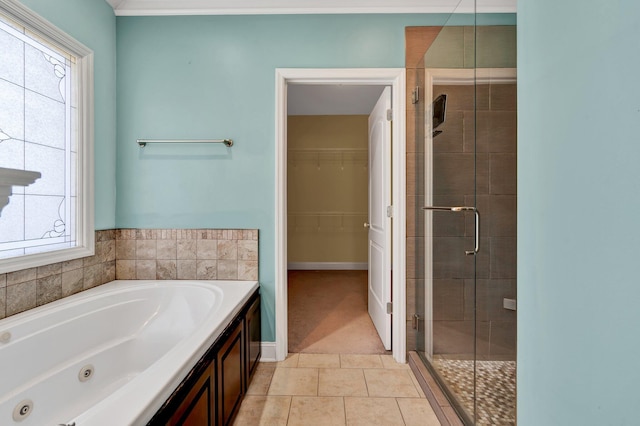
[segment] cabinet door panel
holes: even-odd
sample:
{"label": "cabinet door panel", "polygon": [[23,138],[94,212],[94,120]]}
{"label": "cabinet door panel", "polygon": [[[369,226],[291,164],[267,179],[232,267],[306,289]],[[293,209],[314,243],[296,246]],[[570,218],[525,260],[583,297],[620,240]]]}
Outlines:
{"label": "cabinet door panel", "polygon": [[243,348],[243,332],[242,321],[238,321],[218,352],[217,361],[217,375],[218,379],[217,384],[218,391],[217,400],[217,409],[218,424],[227,426],[226,425],[230,424],[241,402],[243,395],[244,363]]}
{"label": "cabinet door panel", "polygon": [[247,345],[247,349],[246,353],[247,359],[246,387],[248,388],[249,382],[258,364],[261,353],[261,322],[260,299],[259,296],[252,304],[248,310],[246,318]]}
{"label": "cabinet door panel", "polygon": [[212,394],[211,383],[211,370],[208,366],[203,373],[186,396],[182,401],[166,424],[171,426],[175,425],[188,426],[212,426],[214,418],[211,412],[212,407],[210,403]]}
{"label": "cabinet door panel", "polygon": [[196,426],[211,425],[210,400],[211,396],[210,393],[210,389],[208,386],[199,396],[184,419],[180,424],[183,426]]}

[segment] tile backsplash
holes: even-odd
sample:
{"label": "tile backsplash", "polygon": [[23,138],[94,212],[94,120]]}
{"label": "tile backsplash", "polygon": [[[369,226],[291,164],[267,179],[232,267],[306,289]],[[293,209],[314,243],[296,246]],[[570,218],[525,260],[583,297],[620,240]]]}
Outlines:
{"label": "tile backsplash", "polygon": [[115,229],[111,230],[96,231],[95,255],[88,257],[13,272],[0,275],[0,319],[13,315],[114,280],[147,279],[161,280],[184,279],[258,280],[258,230],[184,229]]}
{"label": "tile backsplash", "polygon": [[118,229],[116,233],[116,279],[191,279],[210,280],[214,279],[227,280],[258,280],[258,230],[215,230],[211,229],[191,230],[159,229],[150,230],[128,229]]}

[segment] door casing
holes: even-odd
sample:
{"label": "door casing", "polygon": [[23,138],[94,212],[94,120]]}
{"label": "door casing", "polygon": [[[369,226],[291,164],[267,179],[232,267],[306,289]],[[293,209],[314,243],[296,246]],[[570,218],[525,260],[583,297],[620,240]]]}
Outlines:
{"label": "door casing", "polygon": [[393,118],[392,131],[392,272],[392,311],[392,346],[393,358],[400,363],[406,363],[406,102],[406,76],[404,68],[309,69],[292,69],[280,68],[275,71],[276,105],[275,141],[276,145],[275,166],[276,191],[275,196],[275,306],[276,327],[275,361],[283,361],[288,354],[287,269],[287,88],[289,84],[319,84],[334,85],[338,84],[391,86]]}

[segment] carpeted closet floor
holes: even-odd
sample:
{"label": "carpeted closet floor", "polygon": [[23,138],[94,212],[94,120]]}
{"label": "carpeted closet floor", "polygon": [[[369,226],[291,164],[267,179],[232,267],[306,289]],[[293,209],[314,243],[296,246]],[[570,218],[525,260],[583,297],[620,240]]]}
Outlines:
{"label": "carpeted closet floor", "polygon": [[367,311],[367,271],[303,271],[295,270],[288,272],[288,338],[289,352],[293,353],[342,354],[382,354],[391,353],[385,350]]}

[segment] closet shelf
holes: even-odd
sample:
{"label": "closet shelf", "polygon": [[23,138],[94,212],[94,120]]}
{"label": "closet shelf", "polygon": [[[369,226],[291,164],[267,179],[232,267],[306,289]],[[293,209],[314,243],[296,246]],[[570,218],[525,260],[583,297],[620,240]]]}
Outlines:
{"label": "closet shelf", "polygon": [[315,164],[318,168],[322,164],[339,164],[344,168],[345,165],[358,165],[366,168],[368,165],[368,148],[317,148],[313,149],[288,149],[288,161],[295,165],[299,163],[302,164],[306,163],[311,164]]}
{"label": "closet shelf", "polygon": [[287,152],[292,152],[297,153],[295,152],[316,153],[345,153],[349,152],[360,153],[367,153],[368,149],[366,148],[290,148]]}
{"label": "closet shelf", "polygon": [[288,229],[290,233],[362,233],[367,231],[363,224],[368,220],[368,213],[364,212],[290,212],[288,215]]}
{"label": "closet shelf", "polygon": [[342,212],[336,211],[334,212],[288,212],[289,217],[351,217],[368,216],[368,212]]}

